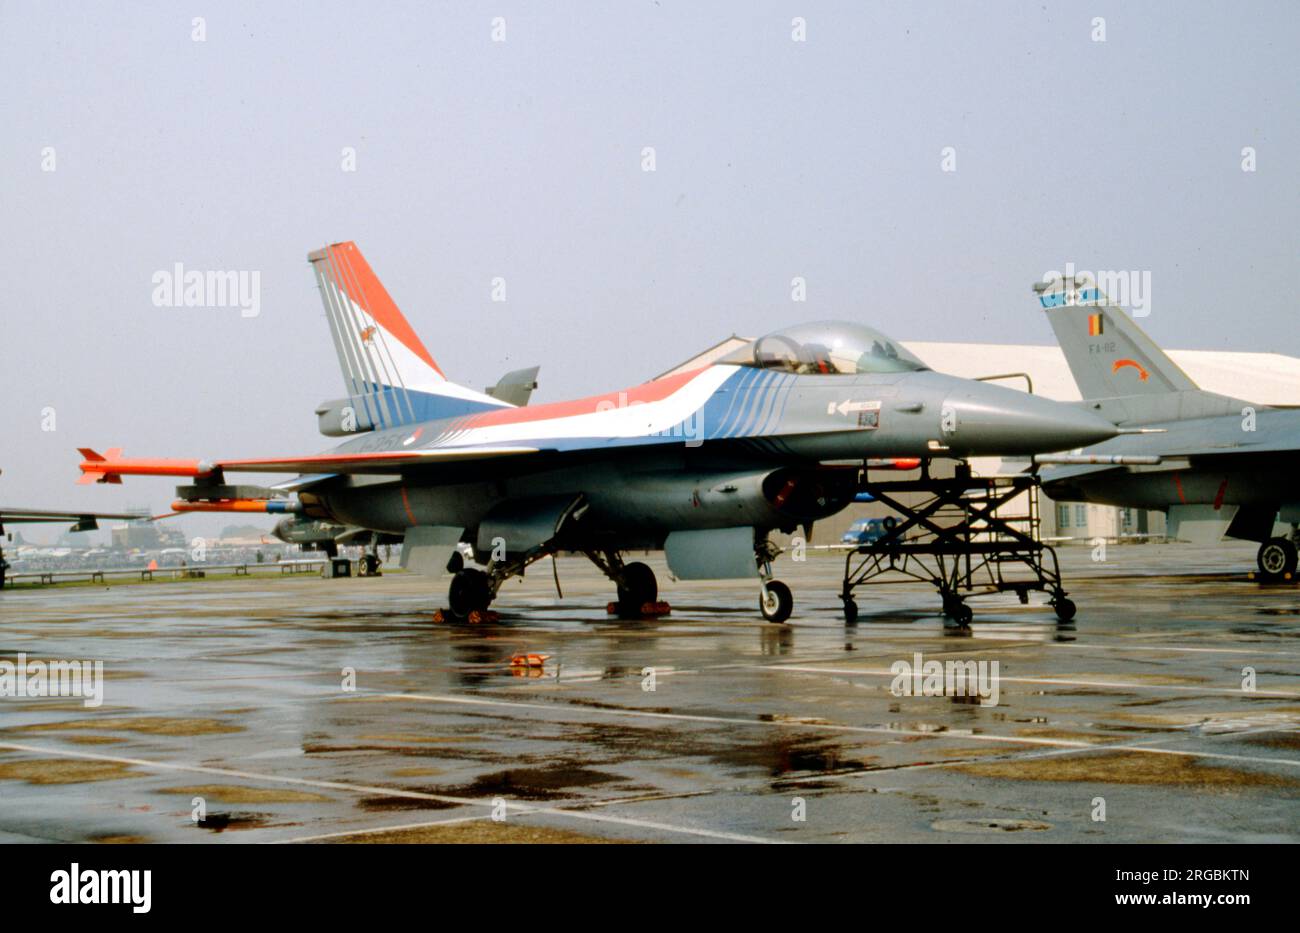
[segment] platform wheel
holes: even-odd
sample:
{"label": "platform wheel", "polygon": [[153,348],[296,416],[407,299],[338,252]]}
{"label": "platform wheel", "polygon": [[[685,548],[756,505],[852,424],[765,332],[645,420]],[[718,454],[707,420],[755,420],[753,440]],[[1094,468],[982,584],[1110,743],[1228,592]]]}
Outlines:
{"label": "platform wheel", "polygon": [[855,600],[850,597],[846,597],[843,601],[843,611],[846,624],[852,625],[857,622],[859,615],[859,607]]}
{"label": "platform wheel", "polygon": [[1071,600],[1062,596],[1053,600],[1052,605],[1059,621],[1063,623],[1069,622],[1073,620],[1077,612],[1077,605]]}
{"label": "platform wheel", "polygon": [[1294,577],[1297,567],[1297,550],[1295,544],[1287,538],[1278,537],[1265,542],[1260,546],[1257,556],[1257,562],[1262,580],[1266,582],[1277,582]]}
{"label": "platform wheel", "polygon": [[471,568],[459,571],[452,578],[448,592],[449,610],[455,618],[463,620],[468,618],[473,611],[481,612],[487,610],[492,598],[491,587],[487,574],[477,569]]}
{"label": "platform wheel", "polygon": [[964,628],[968,627],[973,618],[973,611],[961,598],[954,596],[945,596],[943,600],[944,614],[959,627]]}
{"label": "platform wheel", "polygon": [[782,582],[777,580],[767,581],[765,588],[760,594],[759,602],[761,614],[766,621],[779,624],[784,622],[790,617],[793,607],[793,597],[790,588]]}
{"label": "platform wheel", "polygon": [[658,599],[657,581],[653,570],[644,562],[633,562],[622,567],[622,583],[617,588],[617,604],[620,617],[626,619],[641,618],[644,614],[644,606],[648,603],[655,603]]}

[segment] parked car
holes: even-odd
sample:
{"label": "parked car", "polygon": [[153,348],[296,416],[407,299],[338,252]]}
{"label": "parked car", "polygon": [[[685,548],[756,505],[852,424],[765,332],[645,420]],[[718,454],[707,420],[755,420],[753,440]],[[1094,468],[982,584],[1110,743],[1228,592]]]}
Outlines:
{"label": "parked car", "polygon": [[877,542],[895,527],[896,521],[892,516],[885,518],[868,518],[855,521],[846,531],[842,537],[842,543],[854,545],[869,545]]}

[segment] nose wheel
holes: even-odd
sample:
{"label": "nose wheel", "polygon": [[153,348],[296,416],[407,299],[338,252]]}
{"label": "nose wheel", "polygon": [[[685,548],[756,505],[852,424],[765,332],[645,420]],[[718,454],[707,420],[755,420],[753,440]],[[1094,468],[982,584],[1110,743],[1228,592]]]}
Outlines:
{"label": "nose wheel", "polygon": [[793,605],[793,596],[789,586],[778,580],[771,580],[766,582],[760,594],[759,605],[762,616],[766,621],[779,624],[786,622],[792,613]]}

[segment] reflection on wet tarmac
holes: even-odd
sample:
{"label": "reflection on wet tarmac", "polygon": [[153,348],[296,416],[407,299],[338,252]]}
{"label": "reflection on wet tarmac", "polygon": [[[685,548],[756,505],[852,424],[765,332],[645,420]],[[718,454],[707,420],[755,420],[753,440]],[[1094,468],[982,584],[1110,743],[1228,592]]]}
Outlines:
{"label": "reflection on wet tarmac", "polygon": [[[892,586],[861,593],[859,623],[847,628],[839,613],[837,561],[815,559],[782,572],[796,593],[795,625],[777,627],[758,620],[752,584],[664,585],[674,611],[650,622],[611,619],[605,582],[576,561],[564,568],[566,601],[557,603],[547,578],[508,587],[492,624],[434,623],[435,584],[418,577],[203,581],[121,587],[12,591],[0,596],[6,631],[0,657],[102,658],[107,696],[98,711],[65,699],[0,699],[0,838],[81,841],[124,839],[204,842],[336,838],[416,823],[418,838],[505,841],[514,838],[693,840],[945,841],[983,834],[1005,840],[1300,840],[1300,589],[1250,585],[1205,570],[1229,558],[1248,568],[1254,551],[1148,546],[1114,548],[1109,565],[1091,565],[1086,549],[1062,551],[1068,583],[1081,608],[1075,630],[1059,629],[1046,605],[975,599],[975,627],[957,638],[947,633],[926,586]],[[999,705],[982,707],[974,695],[891,695],[889,665],[918,653],[940,660],[999,662]],[[1101,794],[1112,802],[1107,822],[1092,822],[1088,801]],[[207,804],[201,820],[191,814],[196,796]],[[1245,668],[1254,671],[1254,690],[1242,689]]]}

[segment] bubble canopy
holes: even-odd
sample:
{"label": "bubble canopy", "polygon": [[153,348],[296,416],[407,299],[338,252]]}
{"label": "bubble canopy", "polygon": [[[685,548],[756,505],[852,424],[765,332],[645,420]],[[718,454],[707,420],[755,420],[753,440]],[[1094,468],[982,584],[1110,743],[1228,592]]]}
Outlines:
{"label": "bubble canopy", "polygon": [[894,340],[867,326],[848,322],[828,321],[796,325],[770,333],[720,359],[719,363],[777,370],[799,374],[844,374],[887,373],[925,370],[929,368]]}

